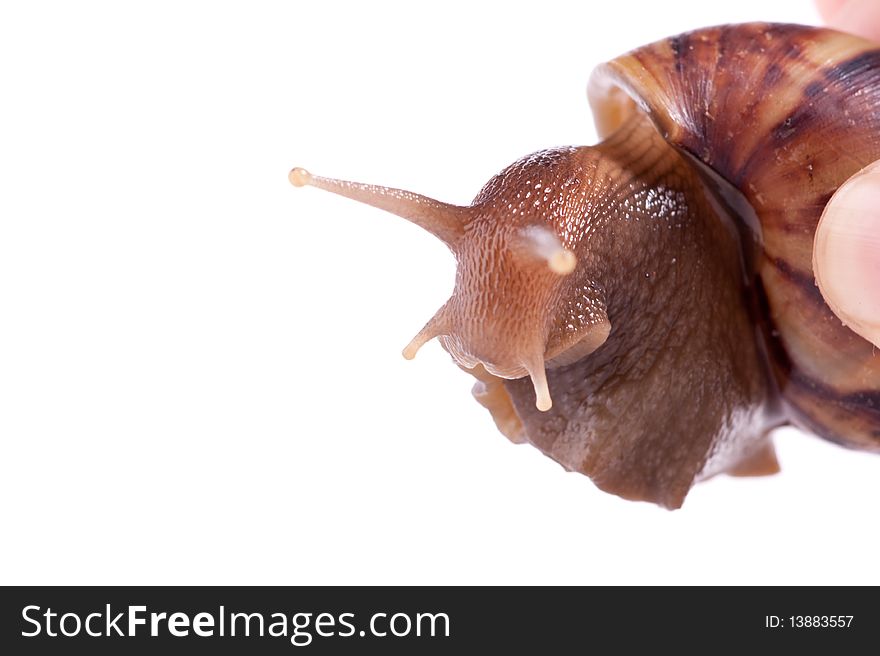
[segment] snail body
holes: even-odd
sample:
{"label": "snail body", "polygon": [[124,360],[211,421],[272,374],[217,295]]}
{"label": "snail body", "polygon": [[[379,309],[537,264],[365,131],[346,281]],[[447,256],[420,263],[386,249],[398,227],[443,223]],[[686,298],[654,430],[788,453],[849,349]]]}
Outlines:
{"label": "snail body", "polygon": [[693,483],[719,473],[762,475],[779,470],[769,432],[788,422],[848,447],[880,451],[880,362],[869,343],[841,324],[822,299],[812,272],[813,237],[824,205],[846,179],[880,156],[880,52],[874,44],[849,35],[811,27],[755,23],[703,29],[645,46],[597,68],[587,90],[602,142],[595,146],[545,150],[517,161],[488,182],[469,207],[452,206],[404,191],[314,177],[300,168],[290,172],[293,184],[318,186],[392,211],[430,230],[454,252],[458,265],[453,295],[403,352],[408,358],[435,336],[458,364],[477,378],[473,396],[489,409],[499,429],[513,441],[530,443],[568,469],[588,475],[599,488],[629,498],[679,508]]}

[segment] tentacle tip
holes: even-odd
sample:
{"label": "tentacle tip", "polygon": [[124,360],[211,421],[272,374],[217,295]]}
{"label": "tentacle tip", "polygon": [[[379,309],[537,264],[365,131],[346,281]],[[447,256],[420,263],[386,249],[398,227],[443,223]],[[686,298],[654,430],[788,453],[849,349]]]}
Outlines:
{"label": "tentacle tip", "polygon": [[542,412],[550,410],[552,406],[552,401],[543,361],[537,361],[530,366],[526,364],[526,368],[531,378],[535,393],[536,402],[535,403],[537,409]]}
{"label": "tentacle tip", "polygon": [[543,397],[536,397],[536,407],[539,411],[544,412],[549,411],[552,407],[552,400],[549,396]]}
{"label": "tentacle tip", "polygon": [[403,349],[402,354],[403,358],[409,361],[413,360],[417,354],[418,348],[411,345],[409,345]]}
{"label": "tentacle tip", "polygon": [[288,178],[292,185],[296,187],[302,187],[310,184],[312,180],[312,176],[305,168],[295,167],[289,173]]}
{"label": "tentacle tip", "polygon": [[577,257],[573,252],[567,249],[561,249],[552,255],[548,260],[549,269],[559,275],[566,275],[570,274],[575,270],[577,263]]}

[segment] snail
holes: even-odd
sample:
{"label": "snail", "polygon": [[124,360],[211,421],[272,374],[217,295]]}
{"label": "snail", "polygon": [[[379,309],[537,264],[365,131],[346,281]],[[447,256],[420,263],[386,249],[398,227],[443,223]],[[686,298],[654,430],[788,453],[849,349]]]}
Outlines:
{"label": "snail", "polygon": [[644,46],[598,67],[589,79],[588,97],[602,142],[594,146],[556,148],[535,153],[508,166],[485,185],[470,206],[454,206],[402,190],[323,178],[296,167],[288,175],[293,185],[318,187],[392,212],[428,230],[452,250],[458,263],[453,294],[402,352],[410,360],[422,345],[436,337],[457,364],[476,378],[473,394],[512,442],[529,442],[568,470],[588,475],[600,489],[626,498],[678,509],[695,483],[720,473],[747,476],[773,474],[779,469],[770,433],[788,423],[850,448],[880,451],[880,361],[870,344],[846,327],[826,305],[813,277],[813,237],[824,206],[841,183],[880,156],[880,48],[866,40],[827,29],[785,24],[750,23],[697,30]]}

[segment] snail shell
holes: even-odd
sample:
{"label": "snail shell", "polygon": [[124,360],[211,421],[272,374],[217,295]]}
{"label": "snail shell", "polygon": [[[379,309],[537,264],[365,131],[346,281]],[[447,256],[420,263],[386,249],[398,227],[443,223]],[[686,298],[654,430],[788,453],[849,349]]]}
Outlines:
{"label": "snail shell", "polygon": [[812,262],[813,242],[817,224],[826,203],[844,181],[868,164],[880,158],[880,49],[872,42],[828,29],[778,24],[744,24],[699,30],[645,46],[598,68],[590,79],[589,94],[600,136],[610,134],[631,112],[644,111],[667,141],[706,165],[741,193],[756,216],[760,248],[751,270],[761,312],[759,316],[774,380],[780,392],[784,415],[790,422],[845,446],[880,451],[880,358],[875,357],[874,346],[844,326],[825,303],[815,283]]}
{"label": "snail shell", "polygon": [[478,379],[473,394],[491,413],[500,430],[515,442],[529,442],[568,469],[589,475],[599,488],[626,497],[678,508],[695,482],[721,472],[754,476],[779,470],[769,432],[788,422],[849,447],[880,451],[880,362],[868,343],[840,323],[819,295],[812,271],[813,238],[820,214],[834,191],[851,175],[880,156],[880,52],[874,44],[846,34],[811,27],[755,23],[698,30],[645,46],[597,68],[590,80],[589,97],[603,142],[593,147],[564,148],[536,153],[511,165],[488,183],[469,207],[450,206],[409,192],[320,178],[294,168],[292,183],[320,187],[390,210],[425,227],[450,247],[459,261],[454,294],[403,352],[410,358],[424,342],[436,336],[455,361]]}

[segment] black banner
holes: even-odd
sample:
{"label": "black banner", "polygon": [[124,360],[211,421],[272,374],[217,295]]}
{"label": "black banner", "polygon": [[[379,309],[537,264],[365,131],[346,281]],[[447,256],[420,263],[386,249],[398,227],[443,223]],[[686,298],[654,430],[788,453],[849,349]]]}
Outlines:
{"label": "black banner", "polygon": [[348,653],[420,654],[449,653],[463,649],[513,650],[517,652],[551,653],[564,649],[594,650],[601,645],[623,653],[646,647],[697,650],[765,647],[778,648],[801,646],[835,649],[878,643],[880,628],[876,588],[585,588],[511,587],[507,588],[415,587],[27,587],[2,589],[0,652],[8,654],[68,653],[111,654],[142,652],[167,654],[208,652],[341,654]]}

